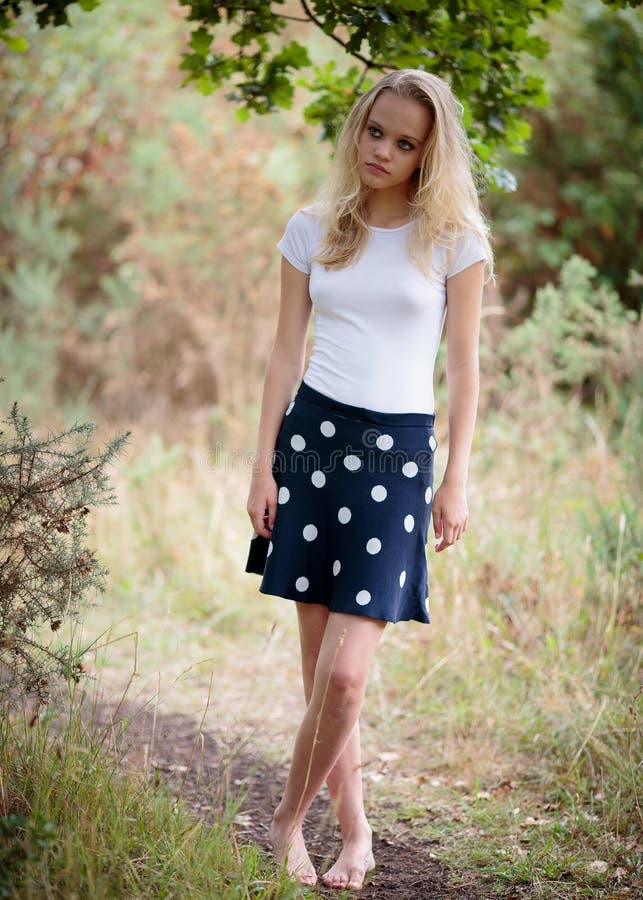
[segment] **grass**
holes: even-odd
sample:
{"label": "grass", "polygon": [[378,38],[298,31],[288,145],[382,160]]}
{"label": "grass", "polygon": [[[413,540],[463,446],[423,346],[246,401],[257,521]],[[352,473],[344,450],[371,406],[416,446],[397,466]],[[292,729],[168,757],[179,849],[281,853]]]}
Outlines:
{"label": "grass", "polygon": [[235,803],[219,803],[215,808],[215,822],[196,821],[193,810],[171,796],[168,788],[124,766],[111,740],[112,728],[89,730],[77,696],[63,713],[48,713],[35,722],[23,717],[5,717],[0,725],[0,896],[10,898],[63,897],[199,897],[236,898],[243,897],[292,898],[302,895],[255,847],[241,845],[234,834]]}
{"label": "grass", "polygon": [[[479,434],[471,476],[471,527],[461,545],[437,556],[430,551],[432,626],[408,625],[387,629],[373,668],[363,720],[367,795],[374,826],[379,830],[430,839],[431,853],[467,884],[473,879],[501,897],[522,884],[535,897],[628,897],[636,887],[641,846],[639,693],[640,643],[640,540],[636,504],[627,489],[626,449],[601,456],[580,412],[562,408],[545,432],[534,417],[508,421],[490,412]],[[114,473],[120,505],[97,513],[93,539],[110,571],[110,591],[85,617],[84,640],[102,645],[87,661],[91,675],[108,695],[127,688],[140,706],[152,697],[200,722],[207,704],[207,728],[251,740],[267,758],[285,760],[302,708],[294,611],[290,603],[256,594],[256,577],[242,575],[250,531],[244,508],[249,474],[242,452],[214,456],[207,447],[167,446],[154,436]],[[183,896],[188,887],[195,896],[296,896],[255,849],[236,845],[229,804],[219,803],[215,824],[196,824],[189,809],[140,775],[122,772],[73,715],[61,730],[2,725],[3,821],[21,852],[22,896],[46,896],[59,891],[95,896]],[[24,815],[27,824],[15,825],[9,815]],[[213,677],[212,702],[204,700]]]}

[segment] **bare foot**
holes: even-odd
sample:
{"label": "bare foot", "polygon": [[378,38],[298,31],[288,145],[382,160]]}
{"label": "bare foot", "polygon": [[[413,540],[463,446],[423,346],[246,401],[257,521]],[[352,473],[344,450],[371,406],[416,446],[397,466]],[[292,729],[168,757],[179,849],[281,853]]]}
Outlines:
{"label": "bare foot", "polygon": [[294,878],[304,885],[314,885],[317,881],[317,875],[306,848],[302,831],[300,827],[289,833],[278,825],[273,818],[269,831],[269,839],[273,847],[275,858],[280,865],[285,865],[288,875]]}
{"label": "bare foot", "polygon": [[327,887],[345,889],[361,889],[367,872],[376,867],[372,851],[372,838],[370,829],[345,842],[338,858],[334,865],[320,877]]}

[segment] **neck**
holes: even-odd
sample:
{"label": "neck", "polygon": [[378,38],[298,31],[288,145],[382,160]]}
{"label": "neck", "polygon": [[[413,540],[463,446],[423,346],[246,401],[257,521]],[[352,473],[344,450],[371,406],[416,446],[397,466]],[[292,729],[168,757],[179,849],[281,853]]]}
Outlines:
{"label": "neck", "polygon": [[369,225],[377,227],[395,227],[408,221],[409,214],[408,190],[406,184],[389,190],[372,190],[369,195],[368,220]]}

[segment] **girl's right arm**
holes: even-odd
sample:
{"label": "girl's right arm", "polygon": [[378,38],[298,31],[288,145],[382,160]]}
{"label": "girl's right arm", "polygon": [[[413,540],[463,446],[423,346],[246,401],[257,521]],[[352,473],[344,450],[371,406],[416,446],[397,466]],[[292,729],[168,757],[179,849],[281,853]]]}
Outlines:
{"label": "girl's right arm", "polygon": [[309,275],[299,271],[282,256],[280,310],[275,338],[268,362],[265,375],[256,454],[247,505],[247,510],[255,533],[269,538],[273,529],[277,506],[277,487],[272,471],[272,467],[277,436],[287,407],[300,380],[304,367],[307,335],[312,306],[309,294]]}

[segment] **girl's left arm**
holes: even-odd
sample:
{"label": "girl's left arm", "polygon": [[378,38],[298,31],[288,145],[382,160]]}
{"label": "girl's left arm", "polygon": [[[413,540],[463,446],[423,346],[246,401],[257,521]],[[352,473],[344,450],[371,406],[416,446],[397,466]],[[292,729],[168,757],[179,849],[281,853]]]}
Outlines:
{"label": "girl's left arm", "polygon": [[443,480],[433,499],[433,523],[436,541],[435,550],[439,552],[456,542],[467,528],[468,518],[466,491],[468,468],[477,410],[479,391],[479,336],[484,274],[484,262],[480,260],[446,281],[447,301],[446,330],[447,350],[446,370],[448,393],[449,450],[447,464]]}

